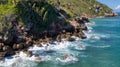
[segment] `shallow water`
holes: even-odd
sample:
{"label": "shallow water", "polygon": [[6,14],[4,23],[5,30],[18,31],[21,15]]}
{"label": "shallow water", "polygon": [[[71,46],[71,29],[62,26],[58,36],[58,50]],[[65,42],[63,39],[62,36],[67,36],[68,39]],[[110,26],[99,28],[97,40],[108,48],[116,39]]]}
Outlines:
{"label": "shallow water", "polygon": [[[109,18],[103,18],[91,19],[91,21],[95,22],[94,25],[90,25],[89,27],[90,31],[89,32],[85,32],[88,37],[87,39],[83,40],[78,40],[74,42],[68,42],[66,41],[62,43],[58,43],[57,46],[51,45],[53,46],[49,47],[50,51],[48,52],[44,51],[44,49],[34,48],[38,50],[34,50],[33,53],[37,53],[43,58],[43,62],[39,63],[37,63],[33,61],[23,59],[23,56],[22,59],[18,57],[18,60],[14,59],[16,60],[12,59],[12,60],[7,59],[7,61],[9,60],[9,62],[3,63],[5,64],[3,65],[7,65],[9,64],[14,61],[16,62],[15,64],[10,67],[120,67],[120,17],[111,17]],[[63,56],[66,54],[68,54],[73,56],[73,58],[76,58],[75,62],[63,62],[56,60],[58,58],[62,60],[63,60]],[[81,47],[84,47],[84,49],[81,49]],[[0,62],[0,64],[3,64],[2,62]],[[9,66],[6,66],[7,67]]]}

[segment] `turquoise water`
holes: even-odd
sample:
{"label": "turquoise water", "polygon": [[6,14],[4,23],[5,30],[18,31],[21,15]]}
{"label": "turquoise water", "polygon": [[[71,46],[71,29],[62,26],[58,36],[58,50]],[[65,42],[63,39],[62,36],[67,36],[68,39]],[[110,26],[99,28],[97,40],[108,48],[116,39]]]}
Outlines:
{"label": "turquoise water", "polygon": [[110,17],[108,18],[101,18],[93,19],[91,20],[95,22],[94,26],[93,24],[92,26],[92,30],[91,34],[93,34],[98,37],[96,38],[91,38],[84,40],[76,41],[70,44],[74,45],[81,44],[86,45],[86,50],[78,50],[74,48],[76,47],[70,47],[62,51],[63,50],[54,53],[52,54],[51,55],[60,57],[65,54],[68,53],[68,54],[70,53],[74,55],[75,57],[79,59],[79,61],[74,63],[69,64],[59,63],[55,61],[55,59],[52,60],[54,61],[49,61],[43,62],[37,65],[37,67],[120,67],[120,17]]}

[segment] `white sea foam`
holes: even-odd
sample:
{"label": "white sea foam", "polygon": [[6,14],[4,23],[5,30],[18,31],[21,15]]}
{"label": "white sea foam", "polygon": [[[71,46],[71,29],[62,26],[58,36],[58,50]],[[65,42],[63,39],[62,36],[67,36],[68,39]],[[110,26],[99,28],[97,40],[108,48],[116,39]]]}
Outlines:
{"label": "white sea foam", "polygon": [[67,64],[70,63],[74,63],[78,61],[78,59],[72,56],[67,57],[66,59],[56,58],[56,62],[57,61]]}
{"label": "white sea foam", "polygon": [[75,36],[71,36],[71,38],[74,38],[76,40],[80,40],[80,38]]}
{"label": "white sea foam", "polygon": [[101,48],[107,48],[112,46],[108,45],[104,45],[102,46],[94,46],[92,47]]}
{"label": "white sea foam", "polygon": [[[47,52],[46,51],[53,50],[58,51],[59,54],[61,51],[65,53],[71,53],[68,48],[70,46],[70,42],[66,41],[62,41],[64,42],[58,42],[60,43],[55,42],[55,44],[52,44],[46,47],[49,49],[44,48],[47,46],[39,47],[38,48],[35,44],[34,46],[29,48],[28,51],[32,51],[33,54],[40,54],[40,55],[45,53],[46,52],[46,54],[44,56],[40,56],[41,58],[41,60],[36,60],[34,56],[30,57],[27,57],[27,56],[24,52],[20,51],[21,52],[17,55],[11,56],[14,57],[10,59],[6,59],[2,62],[0,62],[1,63],[0,66],[9,67],[13,67],[13,65],[16,67],[17,63],[21,63],[22,67],[26,67],[27,66],[22,63],[25,61],[39,62],[44,61],[49,61],[49,60],[53,61],[52,58],[53,60],[52,56],[48,55]],[[44,43],[43,45],[45,45]],[[66,61],[68,61],[67,59]]]}
{"label": "white sea foam", "polygon": [[78,44],[80,45],[75,46],[75,49],[80,50],[86,50],[86,46],[84,45]]}
{"label": "white sea foam", "polygon": [[89,22],[91,23],[86,23],[87,26],[90,26],[95,24],[95,22]]}
{"label": "white sea foam", "polygon": [[100,40],[100,36],[98,36],[95,34],[89,33],[88,31],[84,31],[85,35],[87,35],[87,39],[91,39],[89,38],[93,39]]}
{"label": "white sea foam", "polygon": [[1,62],[3,63],[0,63],[0,67],[2,66],[3,67],[15,67],[17,63],[18,63],[22,62],[22,58],[18,57],[10,59],[4,58],[6,59]]}

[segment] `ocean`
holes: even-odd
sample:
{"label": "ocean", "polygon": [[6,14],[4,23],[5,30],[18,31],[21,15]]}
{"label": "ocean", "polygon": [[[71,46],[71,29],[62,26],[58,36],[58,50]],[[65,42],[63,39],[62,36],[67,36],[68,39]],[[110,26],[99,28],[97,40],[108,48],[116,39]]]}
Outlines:
{"label": "ocean", "polygon": [[[85,33],[88,37],[87,39],[81,40],[77,39],[77,40],[73,42],[69,42],[65,41],[64,43],[59,43],[59,45],[54,47],[50,49],[54,49],[48,52],[45,52],[42,58],[44,58],[44,61],[39,63],[37,63],[33,61],[21,60],[23,61],[16,61],[14,62],[18,62],[10,67],[120,67],[120,16],[115,17],[99,18],[97,18],[92,19],[90,20],[95,23],[91,24],[87,24],[89,31],[84,31]],[[67,54],[70,55],[72,55],[72,60],[63,60],[63,56]],[[32,52],[37,53],[40,55],[41,55],[41,51],[37,50]],[[10,62],[12,61],[5,63],[6,65],[11,63]]]}
{"label": "ocean", "polygon": [[[92,19],[90,20],[96,23],[91,26],[89,26],[91,31],[90,34],[88,32],[88,37],[90,38],[83,40],[79,40],[73,43],[72,44],[72,45],[76,45],[81,44],[86,46],[86,49],[84,50],[78,50],[74,48],[78,46],[72,47],[70,47],[66,49],[66,53],[64,50],[59,53],[63,54],[70,53],[75,55],[75,57],[77,57],[79,61],[74,63],[68,64],[53,62],[49,62],[49,61],[45,63],[41,63],[36,67],[120,67],[120,16],[116,17],[100,18]],[[92,38],[92,35],[97,36],[94,38]]]}

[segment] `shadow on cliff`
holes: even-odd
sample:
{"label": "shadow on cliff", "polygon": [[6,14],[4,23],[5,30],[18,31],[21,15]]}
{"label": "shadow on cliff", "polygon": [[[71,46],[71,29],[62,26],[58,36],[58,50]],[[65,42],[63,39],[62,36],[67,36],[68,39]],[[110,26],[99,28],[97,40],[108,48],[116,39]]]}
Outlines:
{"label": "shadow on cliff", "polygon": [[21,1],[16,5],[17,11],[18,9],[17,13],[19,17],[23,24],[24,23],[26,25],[31,25],[32,28],[31,28],[34,32],[46,29],[48,26],[49,25],[53,22],[53,21],[59,19],[56,17],[60,15],[59,14],[55,12],[54,7],[46,2],[34,1]]}

